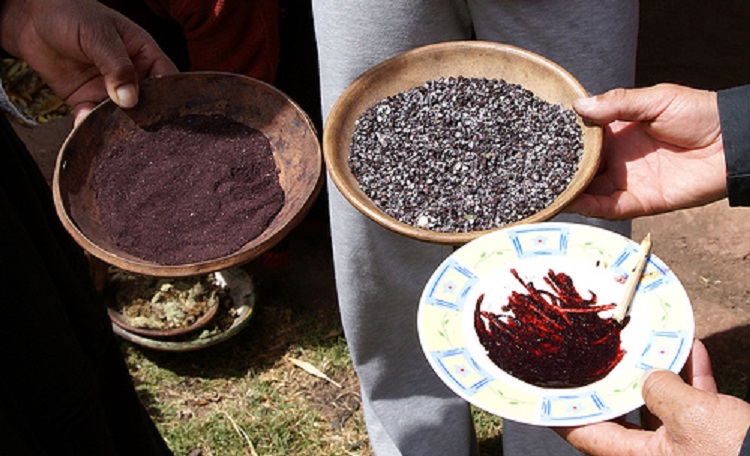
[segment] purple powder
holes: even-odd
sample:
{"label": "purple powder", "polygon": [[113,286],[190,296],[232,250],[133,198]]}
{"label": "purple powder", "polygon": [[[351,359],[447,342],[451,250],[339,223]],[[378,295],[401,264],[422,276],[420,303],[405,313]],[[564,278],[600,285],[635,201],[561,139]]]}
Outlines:
{"label": "purple powder", "polygon": [[284,196],[269,141],[260,131],[222,116],[189,115],[131,132],[97,159],[93,175],[97,203],[102,224],[119,248],[131,255],[161,264],[172,265],[203,261],[229,255],[262,233],[284,204]]}

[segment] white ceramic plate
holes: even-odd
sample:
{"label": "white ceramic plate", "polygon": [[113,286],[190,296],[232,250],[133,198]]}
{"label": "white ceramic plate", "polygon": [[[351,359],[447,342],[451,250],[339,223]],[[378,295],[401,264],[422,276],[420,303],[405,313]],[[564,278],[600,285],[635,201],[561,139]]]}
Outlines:
{"label": "white ceramic plate", "polygon": [[[545,388],[522,381],[499,368],[488,356],[477,335],[474,325],[474,313],[479,297],[484,294],[481,308],[499,315],[512,290],[526,292],[509,270],[516,269],[523,280],[544,289],[543,277],[549,269],[569,275],[580,295],[587,299],[590,290],[597,294],[597,304],[617,303],[622,294],[625,280],[636,263],[639,244],[614,232],[585,225],[549,222],[502,229],[476,239],[457,250],[438,267],[424,289],[419,305],[418,327],[422,348],[435,372],[456,394],[488,412],[519,422],[547,426],[572,426],[607,420],[627,413],[642,405],[641,380],[644,372],[651,368],[663,368],[678,372],[683,366],[691,348],[694,331],[693,313],[689,299],[679,280],[661,260],[652,254],[631,305],[629,322],[621,332],[621,346],[626,354],[604,378],[589,384],[572,388]],[[611,317],[611,310],[598,313],[603,318]]]}

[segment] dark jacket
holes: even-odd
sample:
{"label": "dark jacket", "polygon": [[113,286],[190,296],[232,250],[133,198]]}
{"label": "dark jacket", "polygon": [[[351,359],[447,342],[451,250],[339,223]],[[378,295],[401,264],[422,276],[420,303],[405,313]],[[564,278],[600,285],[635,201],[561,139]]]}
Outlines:
{"label": "dark jacket", "polygon": [[[727,194],[730,206],[750,206],[750,84],[718,92],[718,100],[727,171]],[[746,436],[739,456],[750,456],[750,431]],[[750,389],[747,395],[750,399]]]}

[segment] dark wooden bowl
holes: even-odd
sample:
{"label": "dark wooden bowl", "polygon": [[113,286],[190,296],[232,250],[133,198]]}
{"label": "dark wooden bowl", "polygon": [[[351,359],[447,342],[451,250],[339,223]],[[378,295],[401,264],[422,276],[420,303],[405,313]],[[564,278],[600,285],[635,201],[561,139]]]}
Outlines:
{"label": "dark wooden bowl", "polygon": [[[140,87],[140,100],[136,108],[125,110],[106,100],[70,133],[59,153],[53,178],[53,195],[58,215],[66,229],[86,251],[105,262],[131,272],[160,277],[180,277],[214,272],[251,261],[280,241],[306,214],[322,186],[322,154],[316,132],[306,113],[284,94],[266,83],[240,75],[212,72],[192,72],[144,80]],[[279,172],[279,180],[285,194],[285,204],[265,231],[230,255],[189,264],[165,265],[135,256],[117,247],[102,225],[92,184],[92,164],[97,156],[138,126],[148,126],[173,117],[190,114],[221,115],[259,130],[269,139]]]}
{"label": "dark wooden bowl", "polygon": [[[461,245],[493,230],[462,232],[441,232],[418,228],[401,222],[384,213],[360,188],[349,167],[350,144],[356,121],[367,108],[386,98],[440,77],[461,76],[500,79],[521,85],[547,102],[558,103],[569,108],[574,99],[587,96],[587,92],[574,77],[558,65],[543,57],[517,47],[496,43],[473,41],[456,41],[425,46],[401,54],[370,69],[353,82],[340,96],[327,119],[323,136],[323,149],[326,166],[333,182],[350,203],[367,216],[381,225],[403,235],[424,241],[442,244]],[[602,131],[600,127],[585,124],[579,119],[583,132],[584,152],[573,180],[564,192],[546,208],[524,219],[504,226],[545,221],[557,214],[587,187],[597,170],[601,157]]]}

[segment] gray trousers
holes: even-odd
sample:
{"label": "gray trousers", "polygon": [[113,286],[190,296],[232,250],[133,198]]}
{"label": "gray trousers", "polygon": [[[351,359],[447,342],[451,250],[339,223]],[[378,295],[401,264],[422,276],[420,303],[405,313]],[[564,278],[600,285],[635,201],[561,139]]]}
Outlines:
{"label": "gray trousers", "polygon": [[[360,381],[364,414],[371,444],[377,455],[454,455],[477,454],[474,432],[468,404],[450,391],[431,370],[419,344],[416,325],[417,308],[421,291],[435,268],[452,252],[451,248],[408,239],[382,228],[354,209],[329,181],[329,198],[336,284],[342,320],[353,362]],[[342,91],[361,73],[384,60],[409,49],[436,42],[474,38],[516,45],[544,55],[570,71],[592,95],[619,86],[632,86],[634,81],[638,12],[638,0],[312,0],[319,56],[323,114],[324,119]],[[528,456],[578,454],[551,430],[504,421],[504,447],[506,456],[521,454]],[[604,222],[565,214],[558,219],[600,225],[629,236],[630,222]]]}

